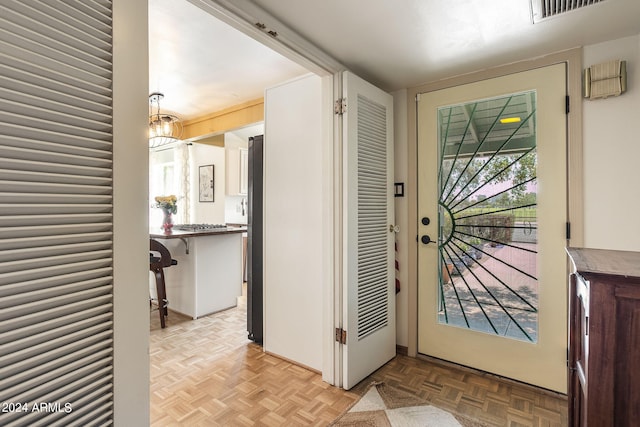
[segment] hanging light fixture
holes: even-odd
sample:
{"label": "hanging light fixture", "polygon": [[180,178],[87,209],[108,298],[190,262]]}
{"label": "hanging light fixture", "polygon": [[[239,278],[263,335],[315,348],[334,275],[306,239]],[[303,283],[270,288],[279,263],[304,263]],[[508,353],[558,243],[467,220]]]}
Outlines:
{"label": "hanging light fixture", "polygon": [[[150,108],[149,121],[149,147],[153,148],[172,143],[178,141],[182,135],[183,127],[181,122],[177,116],[169,114],[164,114],[160,112],[160,102],[164,97],[163,93],[155,92],[149,95]],[[154,106],[158,107],[154,114]]]}

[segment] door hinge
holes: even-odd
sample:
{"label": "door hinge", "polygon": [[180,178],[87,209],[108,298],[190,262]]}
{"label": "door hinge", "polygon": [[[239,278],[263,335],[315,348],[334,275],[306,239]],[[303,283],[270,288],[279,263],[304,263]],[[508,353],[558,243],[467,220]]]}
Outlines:
{"label": "door hinge", "polygon": [[347,337],[347,333],[344,329],[340,328],[336,328],[335,331],[335,336],[336,342],[340,343],[341,344],[346,344]]}
{"label": "door hinge", "polygon": [[346,111],[347,106],[346,103],[346,98],[341,98],[337,100],[336,99],[334,106],[334,113],[338,115],[343,115]]}
{"label": "door hinge", "polygon": [[570,112],[570,96],[568,95],[567,94],[565,98],[566,108],[566,114],[569,114]]}
{"label": "door hinge", "polygon": [[566,239],[569,240],[571,239],[571,227],[570,222],[566,222]]}

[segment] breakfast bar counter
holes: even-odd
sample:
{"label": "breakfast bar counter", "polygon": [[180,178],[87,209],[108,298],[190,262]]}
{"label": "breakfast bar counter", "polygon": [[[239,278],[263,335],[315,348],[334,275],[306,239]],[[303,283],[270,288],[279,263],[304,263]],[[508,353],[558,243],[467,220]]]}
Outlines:
{"label": "breakfast bar counter", "polygon": [[177,260],[179,264],[164,269],[167,296],[169,309],[195,318],[236,306],[238,297],[242,294],[242,233],[246,232],[246,227],[227,227],[205,228],[179,226],[169,233],[158,230],[151,230],[150,238],[158,240],[170,251],[172,258]]}

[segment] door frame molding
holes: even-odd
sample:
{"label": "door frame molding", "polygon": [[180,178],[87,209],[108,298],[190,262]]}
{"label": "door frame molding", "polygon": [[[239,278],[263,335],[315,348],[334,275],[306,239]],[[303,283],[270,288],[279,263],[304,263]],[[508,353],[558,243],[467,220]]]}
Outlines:
{"label": "door frame molding", "polygon": [[[582,82],[582,48],[579,47],[524,61],[505,65],[428,83],[407,89],[407,152],[415,154],[407,156],[408,184],[406,188],[408,207],[407,222],[408,236],[417,235],[418,214],[417,209],[418,192],[417,187],[417,111],[416,98],[418,94],[462,85],[561,63],[567,63],[567,90],[571,100],[569,113],[567,119],[567,178],[568,208],[567,217],[571,225],[571,239],[567,241],[567,245],[582,246],[584,237],[583,182],[582,104],[581,86]],[[418,243],[408,251],[407,263],[408,267],[408,333],[408,356],[417,357],[418,329]]]}
{"label": "door frame molding", "polygon": [[341,63],[324,51],[302,37],[295,31],[258,5],[247,1],[240,2],[233,0],[187,0],[187,1],[209,13],[218,19],[228,24],[248,36],[279,53],[310,71],[322,77],[327,76],[346,69]]}
{"label": "door frame molding", "polygon": [[[323,127],[327,142],[323,147],[323,199],[324,211],[323,234],[326,239],[323,251],[323,270],[327,273],[324,277],[323,292],[322,344],[323,350],[322,379],[330,384],[340,386],[342,381],[341,350],[335,340],[335,326],[341,323],[342,267],[342,215],[341,190],[343,178],[341,169],[342,159],[342,144],[334,124],[333,106],[335,95],[334,81],[336,73],[346,70],[345,66],[328,54],[302,37],[292,29],[256,4],[229,0],[187,0],[187,1],[296,63],[323,79],[323,119]],[[264,26],[256,26],[259,22]]]}

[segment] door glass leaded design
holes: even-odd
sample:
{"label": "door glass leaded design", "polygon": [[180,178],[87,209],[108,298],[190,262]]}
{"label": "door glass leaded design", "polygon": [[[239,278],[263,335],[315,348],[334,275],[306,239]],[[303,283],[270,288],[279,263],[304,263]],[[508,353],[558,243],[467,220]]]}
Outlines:
{"label": "door glass leaded design", "polygon": [[438,322],[520,340],[536,342],[538,325],[537,236],[536,206],[536,96],[534,91],[438,108],[439,174],[439,281]]}

